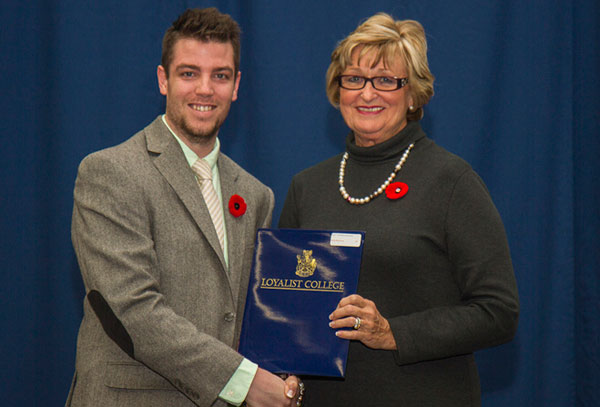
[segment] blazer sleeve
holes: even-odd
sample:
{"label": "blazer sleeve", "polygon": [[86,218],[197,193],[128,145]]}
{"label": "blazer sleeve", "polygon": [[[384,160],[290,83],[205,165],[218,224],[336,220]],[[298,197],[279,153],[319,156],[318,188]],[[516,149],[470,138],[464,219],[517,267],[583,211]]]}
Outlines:
{"label": "blazer sleeve", "polygon": [[74,192],[74,206],[72,224],[72,239],[87,292],[87,298],[107,335],[128,355],[163,377],[198,405],[211,405],[217,398],[219,393],[242,361],[242,356],[230,347],[213,336],[201,331],[187,319],[175,312],[169,303],[173,298],[166,298],[161,291],[160,266],[154,247],[150,221],[152,214],[145,200],[143,188],[144,178],[139,174],[135,174],[121,162],[112,160],[109,155],[97,153],[86,158],[80,166]]}

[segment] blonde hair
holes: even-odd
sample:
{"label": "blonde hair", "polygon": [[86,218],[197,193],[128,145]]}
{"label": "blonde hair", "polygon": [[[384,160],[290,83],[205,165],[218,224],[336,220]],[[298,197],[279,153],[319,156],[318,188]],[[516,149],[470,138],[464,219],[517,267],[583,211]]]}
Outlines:
{"label": "blonde hair", "polygon": [[407,68],[409,89],[414,103],[414,109],[407,112],[407,120],[420,120],[423,116],[423,107],[433,96],[433,84],[434,78],[429,69],[427,57],[427,46],[424,29],[419,22],[412,20],[402,20],[396,21],[389,15],[385,13],[378,13],[362,23],[347,37],[338,43],[331,56],[331,62],[326,75],[326,90],[329,101],[334,107],[339,108],[340,92],[338,78],[352,62],[352,54],[355,50],[359,50],[358,60],[374,50],[376,56],[371,66],[377,65],[382,59],[386,67],[399,56]]}

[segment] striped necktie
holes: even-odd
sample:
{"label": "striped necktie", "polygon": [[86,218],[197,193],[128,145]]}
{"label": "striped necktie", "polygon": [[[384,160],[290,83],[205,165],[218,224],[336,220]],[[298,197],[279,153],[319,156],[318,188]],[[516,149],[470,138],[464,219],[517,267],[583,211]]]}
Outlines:
{"label": "striped necktie", "polygon": [[212,181],[212,171],[208,162],[202,159],[197,159],[192,167],[198,178],[203,196],[213,222],[216,232],[218,236],[222,251],[224,250],[224,221],[220,202]]}

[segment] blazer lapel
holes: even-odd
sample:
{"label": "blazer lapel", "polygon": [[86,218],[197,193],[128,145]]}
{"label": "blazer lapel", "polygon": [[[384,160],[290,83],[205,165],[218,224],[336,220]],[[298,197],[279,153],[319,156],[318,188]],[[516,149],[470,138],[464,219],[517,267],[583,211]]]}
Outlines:
{"label": "blazer lapel", "polygon": [[220,153],[218,162],[224,211],[224,217],[227,235],[229,260],[229,273],[234,293],[234,298],[238,298],[239,283],[241,278],[245,238],[245,232],[247,223],[243,215],[237,218],[232,215],[228,208],[228,204],[232,195],[237,194],[243,197],[243,186],[239,184],[239,171],[227,157]]}
{"label": "blazer lapel", "polygon": [[180,146],[166,127],[160,116],[145,129],[147,146],[148,150],[151,154],[151,159],[158,170],[172,187],[192,216],[222,263],[223,269],[227,270],[224,258],[217,235],[208,210],[195,177],[185,158]]}

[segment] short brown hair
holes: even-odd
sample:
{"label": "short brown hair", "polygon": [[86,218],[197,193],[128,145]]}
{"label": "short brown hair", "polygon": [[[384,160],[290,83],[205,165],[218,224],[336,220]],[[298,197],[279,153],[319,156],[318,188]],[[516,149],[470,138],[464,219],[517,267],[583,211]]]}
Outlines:
{"label": "short brown hair", "polygon": [[163,37],[161,63],[168,78],[169,72],[169,66],[173,58],[173,49],[175,44],[179,39],[186,38],[192,38],[206,42],[213,41],[224,43],[231,43],[234,53],[234,64],[236,75],[238,71],[240,63],[240,37],[241,31],[239,25],[232,19],[230,15],[219,12],[215,7],[202,9],[188,9],[177,18],[168,29]]}
{"label": "short brown hair", "polygon": [[434,78],[429,69],[427,58],[427,46],[424,29],[421,24],[413,20],[402,20],[396,21],[389,15],[385,13],[378,13],[368,19],[358,26],[354,32],[340,42],[332,53],[331,62],[326,75],[326,89],[328,98],[332,106],[339,107],[340,89],[337,77],[352,63],[352,54],[354,50],[359,49],[359,59],[373,50],[376,55],[373,65],[377,64],[383,59],[385,66],[390,65],[391,61],[398,57],[402,60],[408,70],[408,86],[415,105],[414,109],[407,112],[407,120],[420,120],[423,116],[423,107],[433,96],[433,84]]}

